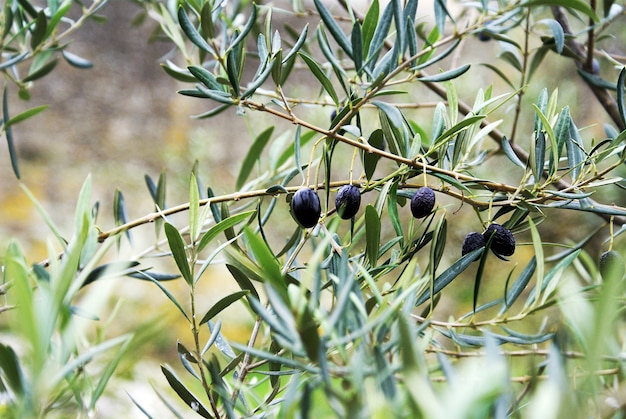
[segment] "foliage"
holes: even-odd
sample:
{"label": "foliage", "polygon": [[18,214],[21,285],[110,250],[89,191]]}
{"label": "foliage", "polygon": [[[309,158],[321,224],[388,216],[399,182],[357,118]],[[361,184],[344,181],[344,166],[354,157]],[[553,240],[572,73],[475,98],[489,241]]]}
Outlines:
{"label": "foliage", "polygon": [[[71,345],[60,359],[51,355],[50,343],[35,331],[44,326],[31,311],[33,293],[58,296],[50,305],[70,321],[69,309],[78,287],[98,279],[103,271],[84,260],[84,246],[93,258],[140,226],[155,221],[157,246],[143,257],[162,255],[158,242],[164,236],[176,274],[159,274],[138,266],[143,260],[122,261],[122,273],[157,285],[190,327],[192,344],[176,343],[182,368],[162,364],[163,377],[183,402],[202,417],[268,416],[411,417],[622,417],[624,408],[623,345],[624,262],[617,250],[626,219],[622,201],[625,124],[623,57],[601,48],[606,37],[618,38],[623,9],[611,1],[464,2],[457,13],[443,0],[434,1],[433,23],[418,15],[418,0],[371,2],[363,12],[347,3],[291,2],[292,15],[301,26],[276,28],[278,6],[235,2],[137,0],[157,23],[157,33],[170,41],[179,56],[162,64],[167,74],[188,85],[178,93],[205,101],[208,110],[196,118],[210,118],[222,114],[288,123],[296,127],[277,136],[272,123],[259,127],[230,194],[218,196],[203,187],[196,166],[190,168],[188,204],[166,207],[166,175],[146,181],[156,211],[128,222],[122,192],[116,191],[113,229],[95,234],[83,191],[77,210],[78,245],[70,239],[59,262],[52,252],[49,265],[28,268],[15,244],[5,254],[5,283],[14,285],[15,312],[27,316],[26,340],[37,354],[30,377],[48,360],[60,361],[64,378],[83,359]],[[580,103],[561,104],[559,92],[538,75],[558,59],[568,59],[606,112],[603,138],[588,138],[572,117]],[[25,407],[41,412],[22,388],[19,358],[11,347],[3,346],[2,384],[11,413]],[[223,263],[239,289],[205,309],[197,287],[210,265]],[[228,341],[221,331],[224,309],[238,303],[253,325],[247,342]],[[343,221],[332,204],[334,194],[345,185],[359,186],[363,206],[352,219]],[[546,239],[541,223],[557,223],[571,213],[601,221]],[[479,45],[495,46],[481,66],[498,78],[495,84],[466,87],[481,76],[467,51]],[[427,185],[438,200],[432,212],[412,217],[410,200]],[[473,231],[503,233],[483,235],[484,245],[461,252],[461,238]],[[181,301],[162,282],[179,276],[188,288],[188,301]],[[22,36],[32,40],[40,24],[55,15],[36,11]],[[318,208],[306,213],[306,229],[295,221],[314,195],[321,197],[321,217],[316,223]],[[597,267],[602,251],[609,251],[617,262]],[[184,211],[188,214],[186,225],[176,225],[171,216]],[[94,352],[122,342],[120,338],[91,347]],[[278,238],[271,231],[287,224],[291,232]],[[427,90],[440,99],[432,105],[422,98]],[[117,357],[101,375],[105,386]],[[592,249],[588,243],[599,240],[603,249]],[[307,187],[307,200],[296,194]],[[135,402],[147,417],[150,409]],[[305,109],[322,109],[312,117]],[[27,12],[20,0],[13,7]]]}

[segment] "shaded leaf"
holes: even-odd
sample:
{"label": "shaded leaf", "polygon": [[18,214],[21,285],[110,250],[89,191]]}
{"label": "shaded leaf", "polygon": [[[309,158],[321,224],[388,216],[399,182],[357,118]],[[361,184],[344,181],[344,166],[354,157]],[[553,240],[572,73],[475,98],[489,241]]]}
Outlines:
{"label": "shaded leaf", "polygon": [[419,77],[418,80],[424,82],[441,82],[453,79],[458,77],[466,72],[470,68],[470,64],[465,64],[463,66],[437,74],[423,77]]}
{"label": "shaded leaf", "polygon": [[211,418],[213,417],[203,405],[187,388],[170,369],[170,368],[162,364],[161,369],[167,380],[170,386],[183,401],[196,413],[205,418]]}

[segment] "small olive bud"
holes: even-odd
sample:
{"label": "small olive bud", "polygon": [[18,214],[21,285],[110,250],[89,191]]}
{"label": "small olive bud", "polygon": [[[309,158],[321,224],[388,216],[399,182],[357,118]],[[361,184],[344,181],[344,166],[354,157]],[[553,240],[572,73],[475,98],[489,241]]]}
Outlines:
{"label": "small olive bud", "polygon": [[601,275],[604,279],[608,278],[610,275],[614,275],[619,278],[623,278],[625,272],[625,268],[624,261],[621,255],[617,251],[611,250],[613,251],[607,251],[602,253],[600,259],[599,267]]}
{"label": "small olive bud", "polygon": [[473,251],[485,246],[486,242],[483,234],[476,232],[470,232],[464,239],[462,246],[462,254],[463,256]]}
{"label": "small olive bud", "polygon": [[506,228],[493,222],[486,230],[483,234],[486,243],[491,239],[490,247],[492,251],[498,255],[507,256],[513,255],[515,251],[515,239],[512,233]]}
{"label": "small olive bud", "polygon": [[435,203],[435,196],[434,192],[431,188],[427,187],[420,187],[416,192],[411,199],[410,206],[413,217],[418,218],[423,218],[429,215],[432,211],[434,207]]}
{"label": "small olive bud", "polygon": [[313,189],[307,188],[302,188],[293,195],[290,206],[292,215],[298,224],[305,228],[310,228],[316,226],[321,214],[321,209],[320,200],[317,194]]}
{"label": "small olive bud", "polygon": [[335,202],[337,212],[340,218],[347,220],[355,216],[360,207],[361,199],[361,195],[358,187],[354,185],[345,185],[338,191]]}

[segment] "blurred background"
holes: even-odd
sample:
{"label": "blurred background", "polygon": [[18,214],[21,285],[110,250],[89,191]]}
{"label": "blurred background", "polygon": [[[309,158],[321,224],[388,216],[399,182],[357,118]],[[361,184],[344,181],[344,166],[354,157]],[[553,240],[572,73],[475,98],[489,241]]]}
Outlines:
{"label": "blurred background", "polygon": [[[102,10],[106,22],[89,22],[76,34],[68,50],[93,62],[93,69],[77,70],[61,60],[54,72],[33,86],[31,103],[22,102],[13,91],[10,111],[15,114],[35,105],[50,104],[50,109],[13,128],[23,182],[33,193],[66,236],[72,233],[74,207],[80,187],[90,174],[93,185],[93,199],[100,203],[99,225],[103,231],[114,227],[112,212],[114,191],[119,188],[124,194],[129,219],[138,218],[155,210],[143,179],[146,174],[156,180],[161,172],[167,173],[167,202],[170,207],[187,201],[189,170],[197,159],[202,181],[219,195],[233,191],[241,160],[255,136],[268,125],[277,124],[274,138],[291,127],[259,115],[237,116],[233,110],[202,121],[189,117],[207,111],[209,104],[174,93],[184,86],[166,75],[159,65],[166,58],[176,59],[169,44],[149,41],[155,25],[152,21],[136,24],[143,10],[131,2],[115,1]],[[187,325],[159,290],[151,284],[135,280],[119,279],[105,284],[92,284],[93,292],[111,295],[110,306],[103,313],[111,313],[110,307],[120,306],[109,326],[109,336],[136,330],[146,339],[134,359],[127,359],[120,367],[121,388],[142,403],[159,403],[150,384],[167,389],[158,365],[165,362],[178,366],[175,341],[190,337]],[[0,145],[0,244],[4,249],[9,239],[16,238],[34,263],[48,257],[47,242],[52,235],[13,175],[6,145]],[[534,84],[537,90],[526,90],[525,101],[535,102],[540,88],[559,89],[559,104],[574,103],[572,111],[584,138],[603,139],[602,122],[608,119],[587,87],[582,84],[570,60],[551,55],[540,70],[543,82]],[[461,98],[472,104],[478,88],[473,81],[481,78],[483,87],[494,83],[494,96],[511,90],[490,71],[476,64],[470,77],[455,80]],[[217,267],[209,271],[202,285],[206,290],[206,308],[236,287],[223,268]],[[469,60],[473,65],[498,53],[498,45],[472,39],[465,43],[451,60]],[[234,304],[223,330],[227,337],[244,342],[249,335],[249,316],[236,316],[241,307]],[[571,227],[580,223],[597,224],[600,219],[573,214],[572,220],[563,219],[560,225],[541,225],[543,234],[578,236]],[[137,255],[154,243],[154,225],[147,225],[133,231],[134,247],[123,244],[122,254]],[[460,211],[449,233],[449,240],[460,242],[466,233],[479,228],[471,210]],[[124,398],[105,405],[102,417],[133,417],[129,410],[130,403],[122,391],[116,391],[116,397]],[[532,115],[524,115],[518,137],[525,142],[532,130]],[[322,125],[331,113],[311,110],[308,117]],[[441,100],[425,89],[418,87],[419,102]],[[417,112],[428,131],[432,117],[432,108]],[[420,1],[421,16],[426,20],[432,17],[432,5]],[[498,159],[492,159],[484,168],[486,174],[499,170]],[[528,260],[532,247],[522,247],[517,258]],[[183,298],[185,287],[172,283],[167,286]],[[467,303],[472,291],[455,291]],[[605,61],[599,57],[603,70],[613,74]],[[308,88],[304,80],[301,86],[289,86],[294,91]],[[164,270],[170,269],[155,259],[154,264]],[[500,112],[500,118],[513,110],[508,107]],[[510,129],[510,122],[505,120],[501,130]],[[501,284],[492,292],[501,293]],[[305,24],[299,21],[295,27],[300,28]]]}

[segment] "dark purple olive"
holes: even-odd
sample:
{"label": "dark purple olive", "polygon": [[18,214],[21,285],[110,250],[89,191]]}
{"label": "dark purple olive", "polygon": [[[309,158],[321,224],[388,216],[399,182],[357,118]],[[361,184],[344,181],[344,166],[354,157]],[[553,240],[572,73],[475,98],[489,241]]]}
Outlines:
{"label": "dark purple olive", "polygon": [[305,228],[310,228],[316,226],[321,214],[321,207],[319,198],[317,194],[313,189],[308,188],[304,188],[299,190],[293,195],[290,206],[292,215],[298,224]]}
{"label": "dark purple olive", "polygon": [[361,195],[358,187],[354,185],[345,185],[339,189],[335,200],[336,206],[336,210],[340,218],[347,220],[355,216],[360,207],[361,199]]}
{"label": "dark purple olive", "polygon": [[435,196],[434,192],[431,188],[427,187],[420,187],[416,192],[411,199],[410,207],[413,217],[418,218],[423,218],[429,215],[432,211],[434,207],[435,203]]}
{"label": "dark purple olive", "polygon": [[483,234],[476,232],[470,232],[465,238],[462,245],[462,254],[463,256],[473,251],[485,246],[486,242]]}
{"label": "dark purple olive", "polygon": [[608,276],[614,275],[620,278],[623,278],[625,271],[625,266],[624,261],[622,257],[617,251],[611,250],[602,253],[600,259],[599,267],[601,275],[604,279],[610,278]]}
{"label": "dark purple olive", "polygon": [[490,248],[496,255],[509,256],[514,255],[516,242],[514,237],[510,230],[498,224],[492,223],[483,234],[486,243],[491,239]]}

